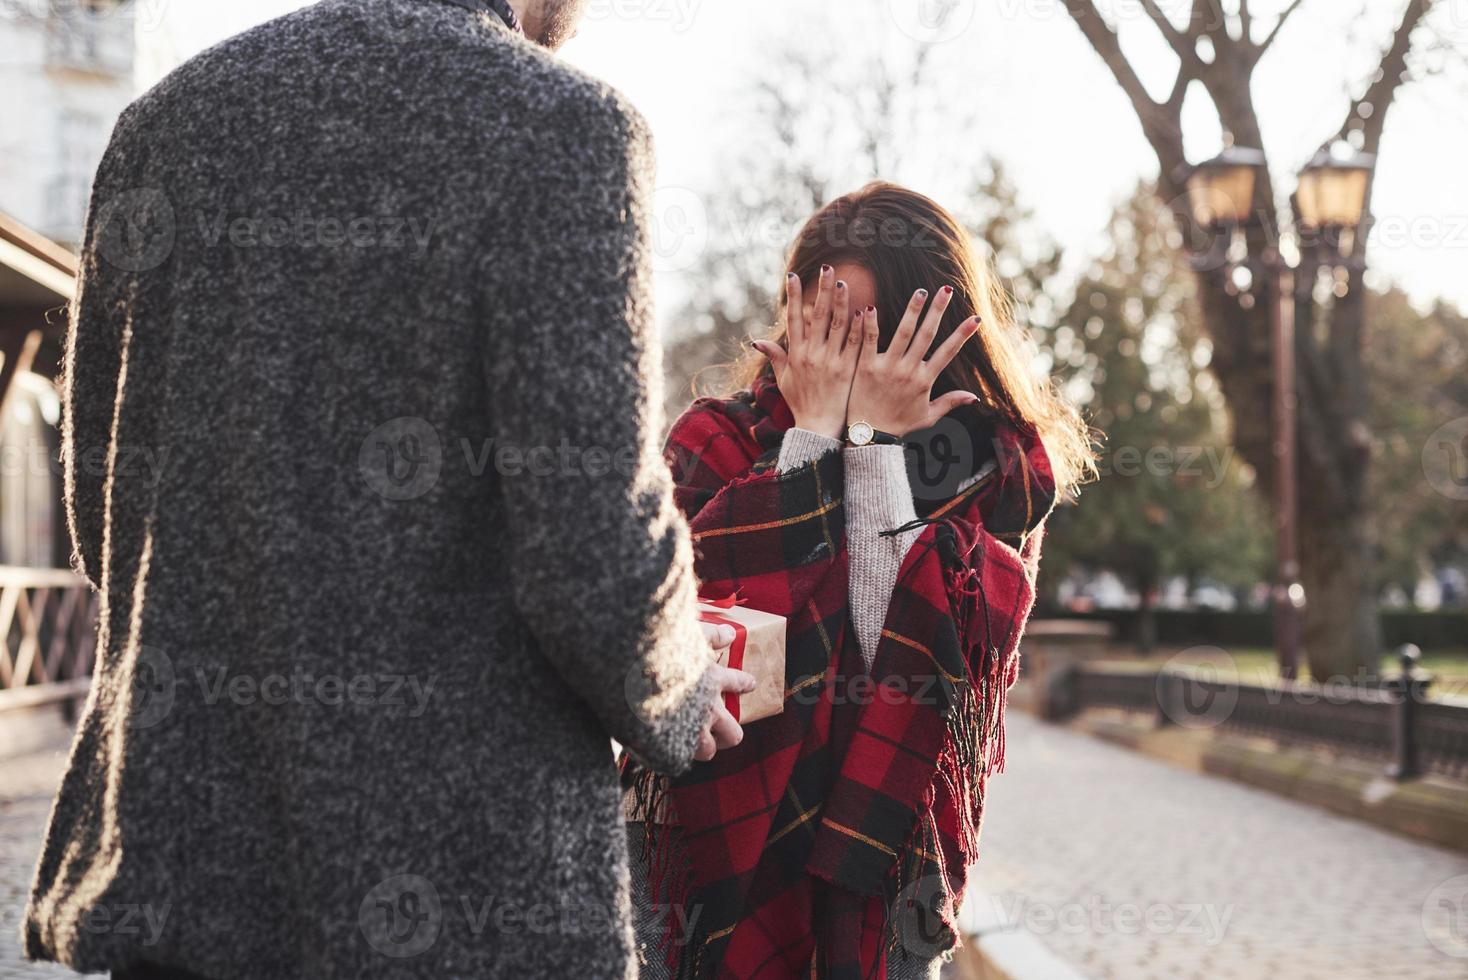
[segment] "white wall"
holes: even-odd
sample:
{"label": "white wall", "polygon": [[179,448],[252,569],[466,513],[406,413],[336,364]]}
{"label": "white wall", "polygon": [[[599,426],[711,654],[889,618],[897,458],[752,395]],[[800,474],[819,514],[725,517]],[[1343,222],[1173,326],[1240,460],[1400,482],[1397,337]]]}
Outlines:
{"label": "white wall", "polygon": [[131,3],[104,4],[98,13],[84,0],[0,0],[0,210],[58,241],[72,246],[80,238],[90,183],[118,114],[134,98],[134,20]]}

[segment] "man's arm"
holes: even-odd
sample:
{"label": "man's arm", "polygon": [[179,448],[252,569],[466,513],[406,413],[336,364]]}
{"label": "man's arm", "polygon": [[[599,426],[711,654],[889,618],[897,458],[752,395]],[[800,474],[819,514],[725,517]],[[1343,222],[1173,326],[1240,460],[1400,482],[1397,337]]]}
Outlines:
{"label": "man's arm", "polygon": [[659,454],[661,367],[653,319],[647,234],[652,178],[651,143],[641,120],[609,99],[570,99],[539,124],[534,156],[527,157],[510,227],[498,229],[490,294],[486,372],[499,444],[522,450],[527,466],[499,475],[508,521],[517,607],[560,674],[592,707],[611,735],[655,769],[676,772],[688,767],[713,701],[717,675],[694,608],[696,588],[688,530],[672,504],[670,475]]}
{"label": "man's arm", "polygon": [[73,544],[73,565],[98,589],[102,588],[102,558],[106,513],[106,498],[113,425],[129,320],[129,291],[125,271],[109,260],[99,243],[109,221],[126,219],[127,215],[118,213],[118,193],[128,184],[127,114],[117,124],[94,180],[79,263],[78,289],[71,308],[63,368],[62,449],[66,514]]}

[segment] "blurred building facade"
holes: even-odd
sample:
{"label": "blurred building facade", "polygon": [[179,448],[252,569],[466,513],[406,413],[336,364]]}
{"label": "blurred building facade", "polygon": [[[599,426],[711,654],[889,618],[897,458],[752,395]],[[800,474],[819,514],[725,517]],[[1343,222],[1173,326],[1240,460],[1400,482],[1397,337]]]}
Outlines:
{"label": "blurred building facade", "polygon": [[135,9],[132,0],[4,0],[0,5],[0,119],[0,208],[28,227],[65,246],[74,248],[81,236],[91,181],[117,117],[135,95]]}

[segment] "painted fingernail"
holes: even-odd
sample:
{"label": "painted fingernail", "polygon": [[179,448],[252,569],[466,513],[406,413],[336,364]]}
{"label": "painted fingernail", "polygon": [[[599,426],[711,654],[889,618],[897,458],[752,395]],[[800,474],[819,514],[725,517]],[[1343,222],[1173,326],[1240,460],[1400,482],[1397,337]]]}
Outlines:
{"label": "painted fingernail", "polygon": [[873,306],[866,307],[866,312],[869,314],[875,314],[877,309]]}
{"label": "painted fingernail", "polygon": [[836,288],[844,291],[847,287],[845,281],[837,281]]}
{"label": "painted fingernail", "polygon": [[944,286],[941,290],[942,294],[946,296],[952,294],[954,290],[949,286]]}
{"label": "painted fingernail", "polygon": [[821,269],[822,275],[828,275],[834,272],[833,268],[829,265],[822,265]]}
{"label": "painted fingernail", "polygon": [[928,291],[925,289],[919,289],[916,294],[918,297],[925,298],[928,296]]}

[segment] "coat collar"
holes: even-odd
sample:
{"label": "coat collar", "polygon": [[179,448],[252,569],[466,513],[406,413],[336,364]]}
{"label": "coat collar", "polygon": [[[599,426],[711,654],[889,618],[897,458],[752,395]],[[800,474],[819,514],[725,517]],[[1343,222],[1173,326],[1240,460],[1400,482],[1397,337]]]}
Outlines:
{"label": "coat collar", "polygon": [[506,0],[438,0],[475,12],[491,14],[498,18],[512,31],[523,36],[525,33],[522,25],[514,10]]}

